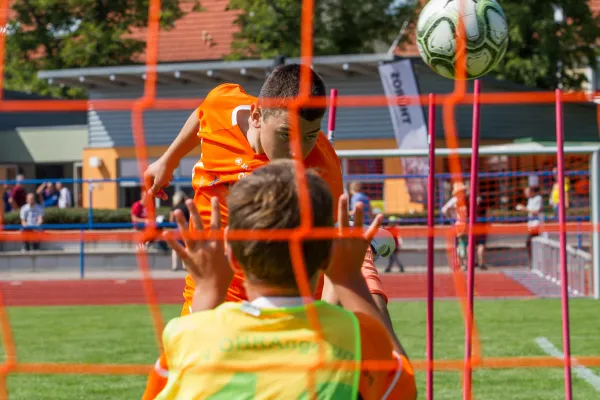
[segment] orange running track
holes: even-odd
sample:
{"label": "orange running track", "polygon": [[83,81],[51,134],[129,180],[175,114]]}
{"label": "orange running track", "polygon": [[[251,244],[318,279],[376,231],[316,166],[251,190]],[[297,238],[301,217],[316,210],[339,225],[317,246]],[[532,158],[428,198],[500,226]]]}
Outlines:
{"label": "orange running track", "polygon": [[[147,304],[141,280],[92,280],[72,280],[40,281],[6,281],[0,283],[0,289],[4,295],[5,306],[48,306],[71,305],[98,305]],[[534,294],[520,284],[501,273],[485,273],[476,276],[476,297],[483,298],[522,297],[530,297]],[[426,274],[408,274],[381,275],[384,287],[391,299],[413,299],[424,300],[426,296]],[[179,278],[152,280],[159,304],[182,304],[183,279]],[[451,274],[437,274],[435,278],[435,295],[436,299],[457,297]]]}

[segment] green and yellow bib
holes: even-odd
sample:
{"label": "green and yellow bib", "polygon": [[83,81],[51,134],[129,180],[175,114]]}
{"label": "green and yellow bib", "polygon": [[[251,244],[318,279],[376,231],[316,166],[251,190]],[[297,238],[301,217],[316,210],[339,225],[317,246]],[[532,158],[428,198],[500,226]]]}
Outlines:
{"label": "green and yellow bib", "polygon": [[[310,398],[308,382],[311,374],[318,399],[357,399],[360,372],[361,348],[359,323],[354,314],[341,308],[317,300],[315,304],[323,334],[321,341],[326,367],[310,372],[319,362],[319,337],[310,325],[305,307],[259,309],[248,303],[225,303],[213,310],[174,319],[166,327],[163,336],[169,371],[168,383],[157,399],[263,400],[270,399],[302,400]],[[332,362],[344,360],[352,363],[353,368],[327,367]]]}

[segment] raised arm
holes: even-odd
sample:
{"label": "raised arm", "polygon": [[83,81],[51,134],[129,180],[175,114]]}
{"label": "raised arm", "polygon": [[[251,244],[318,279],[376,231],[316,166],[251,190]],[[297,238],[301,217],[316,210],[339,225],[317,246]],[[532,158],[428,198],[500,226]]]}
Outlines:
{"label": "raised arm", "polygon": [[144,179],[149,195],[158,197],[164,200],[168,197],[164,190],[173,178],[173,172],[180,162],[183,157],[200,144],[200,138],[198,137],[199,127],[199,121],[196,109],[189,117],[178,135],[163,155],[156,161],[150,165],[148,167],[144,174]]}
{"label": "raised arm", "polygon": [[[339,239],[335,242],[332,263],[327,272],[327,276],[342,306],[352,312],[367,314],[381,323],[386,329],[394,345],[395,350],[399,353],[406,356],[405,352],[393,330],[390,321],[382,314],[380,309],[376,304],[368,288],[361,270],[363,258],[367,251],[370,242],[381,224],[383,217],[379,214],[365,233],[363,238],[349,238]],[[342,195],[339,200],[338,215],[339,228],[349,228],[348,201],[347,195]],[[363,223],[363,203],[357,203],[354,217],[355,229],[362,229]]]}

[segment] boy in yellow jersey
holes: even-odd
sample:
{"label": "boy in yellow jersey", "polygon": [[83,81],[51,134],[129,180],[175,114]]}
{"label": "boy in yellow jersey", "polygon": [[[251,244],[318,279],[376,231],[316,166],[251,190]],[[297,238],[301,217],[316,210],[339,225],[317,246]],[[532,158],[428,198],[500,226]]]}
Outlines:
{"label": "boy in yellow jersey", "polygon": [[[362,238],[307,240],[302,243],[304,262],[311,289],[315,290],[321,271],[326,273],[344,308],[317,301],[315,307],[322,336],[312,327],[297,285],[288,240],[228,240],[225,251],[222,241],[186,241],[186,248],[167,236],[170,244],[180,255],[195,280],[196,288],[192,303],[193,314],[173,319],[164,330],[163,340],[169,380],[157,399],[307,399],[317,392],[317,399],[416,399],[416,391],[413,370],[392,330],[388,328],[372,298],[361,271],[362,259],[382,219],[379,214]],[[230,230],[261,230],[294,229],[300,226],[300,213],[293,161],[279,160],[259,169],[232,187],[227,198]],[[326,183],[315,173],[308,171],[306,175],[312,210],[312,224],[316,227],[333,227],[334,202]],[[223,303],[234,271],[243,275],[248,301]],[[340,226],[348,227],[348,198],[343,194],[339,199],[338,216]],[[220,228],[219,201],[212,198],[211,230]],[[202,227],[199,214],[192,202],[187,201],[192,221],[196,227]],[[308,384],[311,367],[318,362],[320,354],[324,355],[325,365],[315,370],[313,384]],[[363,205],[358,205],[355,212],[355,224],[361,227],[363,219]],[[186,230],[186,222],[178,210],[176,217],[180,230]]]}

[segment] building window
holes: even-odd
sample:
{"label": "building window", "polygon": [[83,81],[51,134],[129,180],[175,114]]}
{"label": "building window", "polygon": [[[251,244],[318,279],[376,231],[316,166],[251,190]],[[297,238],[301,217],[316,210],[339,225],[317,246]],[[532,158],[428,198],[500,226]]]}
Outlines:
{"label": "building window", "polygon": [[383,180],[381,176],[372,178],[364,175],[383,175],[384,171],[383,159],[349,159],[347,163],[347,169],[346,173],[349,175],[360,175],[355,177],[350,177],[350,180],[356,180],[362,182],[363,189],[366,195],[372,200],[383,200]]}

